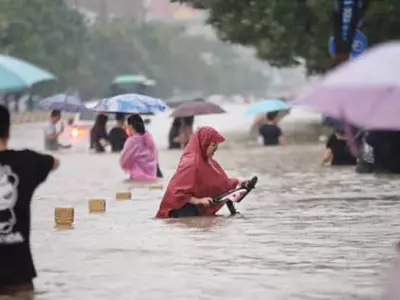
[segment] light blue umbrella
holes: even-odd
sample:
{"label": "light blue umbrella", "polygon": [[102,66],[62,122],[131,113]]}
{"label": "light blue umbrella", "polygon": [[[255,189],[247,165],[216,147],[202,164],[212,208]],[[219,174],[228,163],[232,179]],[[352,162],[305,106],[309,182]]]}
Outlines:
{"label": "light blue umbrella", "polygon": [[246,114],[249,115],[265,114],[265,113],[277,111],[282,111],[289,110],[290,108],[284,101],[276,99],[267,99],[253,104],[247,109]]}
{"label": "light blue umbrella", "polygon": [[94,107],[89,109],[100,112],[119,113],[132,113],[145,114],[152,113],[156,111],[164,111],[170,108],[167,105],[163,100],[154,98],[148,96],[137,94],[124,94],[100,100]]}
{"label": "light blue umbrella", "polygon": [[0,91],[17,90],[27,88],[35,84],[44,81],[57,79],[54,75],[46,71],[41,69],[34,65],[30,63],[14,57],[4,55],[0,55]]}
{"label": "light blue umbrella", "polygon": [[57,94],[52,96],[51,96],[40,101],[38,106],[41,108],[49,110],[59,110],[63,112],[67,112],[74,113],[81,112],[87,109],[79,98],[75,96],[64,94]]}

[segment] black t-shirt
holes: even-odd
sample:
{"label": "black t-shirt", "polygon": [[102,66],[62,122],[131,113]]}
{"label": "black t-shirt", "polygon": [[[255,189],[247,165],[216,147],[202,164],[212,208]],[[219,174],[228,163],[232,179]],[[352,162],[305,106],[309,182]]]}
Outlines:
{"label": "black t-shirt", "polygon": [[0,286],[28,283],[36,276],[36,271],[34,266],[30,249],[30,205],[33,193],[40,184],[45,181],[54,164],[54,158],[49,155],[45,155],[29,150],[17,151],[13,150],[0,151]]}
{"label": "black t-shirt", "polygon": [[109,133],[108,138],[113,152],[118,152],[122,151],[126,140],[128,136],[126,132],[123,128],[119,127],[114,127]]}
{"label": "black t-shirt", "polygon": [[282,134],[282,132],[280,128],[276,125],[266,124],[262,124],[259,129],[259,133],[260,135],[263,139],[263,143],[265,146],[270,145],[279,145],[279,138]]}
{"label": "black t-shirt", "polygon": [[357,161],[356,158],[351,153],[346,140],[342,140],[337,138],[335,134],[332,134],[329,139],[327,143],[326,148],[327,148],[331,149],[332,153],[332,160],[331,164],[334,165],[355,165]]}

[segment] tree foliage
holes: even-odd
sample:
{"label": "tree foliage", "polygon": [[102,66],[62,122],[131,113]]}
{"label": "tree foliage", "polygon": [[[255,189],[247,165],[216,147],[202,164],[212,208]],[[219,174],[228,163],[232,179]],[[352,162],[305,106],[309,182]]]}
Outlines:
{"label": "tree foliage", "polygon": [[[329,37],[333,34],[332,15],[333,17],[332,0],[170,0],[174,2],[184,2],[199,8],[207,9],[209,13],[208,23],[217,30],[219,37],[223,40],[255,47],[258,57],[269,62],[272,66],[283,67],[295,66],[304,60],[309,74],[325,72],[331,65],[331,60],[329,56],[327,46]],[[362,30],[366,35],[371,45],[387,40],[400,38],[400,21],[397,17],[400,12],[400,0],[370,0],[369,6],[365,16]]]}
{"label": "tree foliage", "polygon": [[80,40],[87,34],[82,17],[78,12],[67,7],[63,0],[36,0],[32,1],[12,0],[2,0],[0,3],[0,23],[1,31],[0,48],[3,53],[26,59],[33,63],[48,69],[57,74],[60,85],[65,85],[74,75],[79,63],[77,53],[80,46]]}
{"label": "tree foliage", "polygon": [[200,91],[210,93],[264,92],[267,85],[267,79],[260,71],[250,68],[231,47],[217,40],[212,40],[199,36],[186,35],[184,28],[174,25],[154,22],[150,23],[139,23],[132,20],[117,20],[105,23],[87,24],[79,12],[69,7],[61,0],[0,0],[0,52],[24,59],[52,72],[58,77],[57,88],[61,90],[68,88],[79,89],[85,98],[105,96],[113,77],[123,74],[143,74],[157,81],[156,91],[159,96],[168,97],[175,91],[188,92]]}

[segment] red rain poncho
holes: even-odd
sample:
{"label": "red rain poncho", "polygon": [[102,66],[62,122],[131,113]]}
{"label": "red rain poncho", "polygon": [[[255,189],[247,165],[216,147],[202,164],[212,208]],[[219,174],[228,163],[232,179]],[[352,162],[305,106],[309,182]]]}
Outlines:
{"label": "red rain poncho", "polygon": [[[219,164],[215,160],[207,158],[206,153],[207,149],[211,142],[222,143],[225,139],[216,130],[211,127],[202,127],[194,133],[184,151],[177,168],[176,172],[171,179],[161,202],[156,218],[168,218],[169,212],[174,209],[178,209],[187,204],[191,197],[201,198],[206,197],[214,197],[236,187],[239,182],[237,179],[230,179]],[[220,204],[206,208],[198,206],[199,215],[206,216],[214,215],[224,204]]]}

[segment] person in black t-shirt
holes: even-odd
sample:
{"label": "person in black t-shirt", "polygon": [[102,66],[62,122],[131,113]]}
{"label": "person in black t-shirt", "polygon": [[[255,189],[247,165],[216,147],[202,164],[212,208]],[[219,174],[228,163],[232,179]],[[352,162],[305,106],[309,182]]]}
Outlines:
{"label": "person in black t-shirt", "polygon": [[349,147],[347,144],[347,139],[343,130],[342,129],[338,129],[330,136],[326,145],[326,149],[323,158],[323,164],[330,162],[334,166],[356,165],[357,161],[356,157],[351,154]]}
{"label": "person in black t-shirt", "polygon": [[283,145],[284,143],[284,137],[282,131],[278,125],[277,126],[278,118],[278,112],[274,111],[276,112],[270,112],[266,114],[266,123],[262,124],[259,129],[259,135],[261,139],[261,141],[264,146],[275,145]]}
{"label": "person in black t-shirt", "polygon": [[128,137],[128,135],[125,129],[125,117],[123,113],[118,113],[117,112],[116,117],[117,126],[111,129],[108,136],[109,141],[111,145],[112,152],[121,152],[124,146],[125,142]]}
{"label": "person in black t-shirt", "polygon": [[57,168],[59,164],[59,160],[50,155],[46,155],[30,150],[11,150],[7,148],[10,132],[10,114],[7,108],[0,104],[0,295],[7,295],[25,291],[33,291],[33,280],[36,276],[36,271],[33,262],[30,247],[30,206],[33,193],[40,184],[44,182],[51,171]]}

